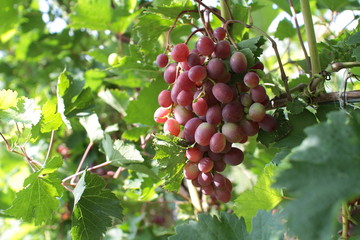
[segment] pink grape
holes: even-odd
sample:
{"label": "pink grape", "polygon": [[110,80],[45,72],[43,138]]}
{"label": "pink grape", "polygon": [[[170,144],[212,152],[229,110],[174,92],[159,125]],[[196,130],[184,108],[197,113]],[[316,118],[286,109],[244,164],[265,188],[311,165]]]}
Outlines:
{"label": "pink grape", "polygon": [[276,118],[266,113],[264,117],[259,123],[260,128],[264,130],[265,131],[270,132],[275,130],[277,126],[277,123]]}
{"label": "pink grape", "polygon": [[[182,106],[184,106],[184,107],[189,105],[192,104],[194,93],[192,91],[188,90],[182,90],[177,96],[177,103]],[[170,94],[170,101],[171,99],[171,92]]]}
{"label": "pink grape", "polygon": [[177,67],[176,63],[172,63],[168,65],[164,72],[164,79],[167,83],[171,84],[175,82],[176,77],[176,73]]}
{"label": "pink grape", "polygon": [[209,157],[215,162],[217,161],[221,161],[223,157],[223,154],[221,153],[215,153],[210,150],[210,151],[207,152]]}
{"label": "pink grape", "polygon": [[222,119],[222,110],[220,106],[216,104],[216,105],[211,106],[206,113],[206,121],[211,124],[213,125],[217,125],[221,123]]}
{"label": "pink grape", "polygon": [[225,38],[226,34],[226,30],[224,28],[220,27],[219,27],[215,29],[213,33],[216,39],[217,38],[219,40],[223,40]]}
{"label": "pink grape", "polygon": [[198,167],[201,172],[207,173],[211,171],[214,165],[214,163],[209,157],[205,157],[201,159],[200,160],[198,164]]}
{"label": "pink grape", "polygon": [[226,182],[225,178],[222,174],[216,173],[215,173],[213,177],[213,183],[215,187],[220,188],[224,188],[226,184]]}
{"label": "pink grape", "polygon": [[211,137],[209,145],[210,146],[210,150],[215,153],[221,153],[224,149],[226,145],[226,137],[221,133],[216,133]]}
{"label": "pink grape", "polygon": [[214,187],[211,185],[207,185],[209,186],[203,186],[202,189],[202,193],[206,195],[211,195],[214,191]]}
{"label": "pink grape", "polygon": [[214,161],[214,165],[213,169],[218,172],[220,172],[224,171],[226,167],[226,163],[222,160],[220,161]]}
{"label": "pink grape", "polygon": [[230,201],[231,199],[231,192],[224,188],[215,188],[215,195],[216,199],[224,203],[226,203]]}
{"label": "pink grape", "polygon": [[245,135],[245,134],[242,129],[238,124],[228,122],[230,123],[225,123],[222,127],[222,132],[228,141],[232,143],[236,143],[241,141]]}
{"label": "pink grape", "polygon": [[243,107],[241,103],[237,101],[235,101],[225,105],[222,110],[222,116],[225,122],[239,122],[243,117],[244,119],[244,111]]}
{"label": "pink grape", "polygon": [[194,162],[199,162],[202,157],[203,157],[203,153],[196,147],[191,147],[193,148],[188,148],[186,151],[186,156],[189,161]]}
{"label": "pink grape", "polygon": [[200,173],[197,163],[188,162],[185,166],[184,169],[184,175],[186,179],[192,180],[197,179]]}
{"label": "pink grape", "polygon": [[154,113],[154,121],[158,123],[162,123],[166,122],[168,118],[167,119],[167,115],[170,113],[170,109],[162,107],[159,107]]}
{"label": "pink grape", "polygon": [[253,72],[249,72],[247,73],[246,73],[244,77],[244,81],[245,85],[249,87],[249,88],[253,88],[259,85],[259,75],[258,77],[257,73]]}
{"label": "pink grape", "polygon": [[259,124],[256,122],[251,121],[244,119],[240,122],[240,126],[244,133],[248,136],[253,136],[257,134],[259,130]]}
{"label": "pink grape", "polygon": [[196,53],[192,52],[188,55],[187,60],[188,66],[193,67],[197,65],[201,65],[201,63],[200,56]]}
{"label": "pink grape", "polygon": [[200,82],[204,80],[207,76],[207,72],[206,68],[200,65],[197,65],[190,68],[188,75],[190,80],[194,82]]}
{"label": "pink grape", "polygon": [[171,92],[168,90],[164,90],[160,92],[158,96],[158,102],[161,107],[169,107],[173,102],[171,98]]}
{"label": "pink grape", "polygon": [[246,71],[247,67],[247,60],[245,55],[241,52],[236,52],[231,56],[230,61],[230,66],[233,71],[233,72],[237,73],[241,73]]}
{"label": "pink grape", "polygon": [[225,41],[226,40],[222,40],[217,43],[216,42],[215,49],[215,55],[219,58],[225,59],[225,58],[229,57],[231,50],[231,48],[229,42]]}
{"label": "pink grape", "polygon": [[257,86],[251,89],[250,93],[253,101],[256,102],[260,103],[266,100],[266,91],[264,87],[260,85]]}
{"label": "pink grape", "polygon": [[192,103],[192,108],[194,113],[199,116],[205,116],[208,109],[208,106],[206,100],[204,98],[201,98],[197,99],[197,101]]}
{"label": "pink grape", "polygon": [[211,173],[208,173],[200,172],[197,178],[198,183],[202,186],[208,186],[212,184],[213,177],[212,177]]}
{"label": "pink grape", "polygon": [[214,44],[212,40],[208,37],[203,37],[199,39],[196,44],[196,48],[199,52],[200,54],[205,56],[210,55],[214,50]]}
{"label": "pink grape", "polygon": [[260,104],[262,103],[256,103],[256,102],[252,104],[249,109],[249,115],[251,120],[255,122],[261,122],[265,115],[265,110],[266,112],[264,105]]}
{"label": "pink grape", "polygon": [[195,132],[196,130],[199,125],[203,122],[201,119],[197,118],[192,118],[185,124],[183,132],[183,137],[186,141],[190,143],[194,143],[195,141],[195,136],[194,138]]}
{"label": "pink grape", "polygon": [[251,97],[250,94],[246,93],[242,93],[240,97],[240,100],[243,106],[247,107],[251,107],[250,106],[252,103],[253,102]]}
{"label": "pink grape", "polygon": [[213,86],[212,91],[212,92],[216,99],[220,102],[224,103],[228,103],[232,101],[233,99],[233,92],[231,88],[227,85],[224,83],[217,83]]}
{"label": "pink grape", "polygon": [[182,62],[186,60],[188,55],[189,55],[189,49],[187,45],[183,43],[182,43],[175,45],[173,49],[172,48],[171,56],[174,61],[178,62]]}
{"label": "pink grape", "polygon": [[194,117],[192,112],[188,110],[184,107],[180,105],[177,105],[174,109],[174,116],[177,122],[181,125],[185,125],[188,121]]}
{"label": "pink grape", "polygon": [[231,149],[228,153],[224,154],[223,161],[227,164],[235,166],[241,164],[243,162],[244,158],[244,154],[240,149],[236,148],[231,148]]}
{"label": "pink grape", "polygon": [[195,83],[191,81],[189,77],[189,71],[185,71],[181,73],[176,80],[176,84],[178,85],[180,89],[185,90],[191,90],[196,88],[194,84]]}
{"label": "pink grape", "polygon": [[223,61],[217,58],[214,58],[210,60],[207,65],[207,69],[209,77],[215,80],[219,78],[223,75],[225,71],[225,67]]}
{"label": "pink grape", "polygon": [[159,54],[156,59],[156,62],[158,66],[162,68],[166,66],[168,63],[168,56],[165,54]]}
{"label": "pink grape", "polygon": [[214,135],[216,131],[214,126],[208,123],[204,122],[197,127],[197,128],[195,132],[195,140],[199,145],[206,146],[210,144],[210,140],[213,135]]}
{"label": "pink grape", "polygon": [[173,135],[174,136],[178,136],[180,132],[180,125],[175,119],[171,118],[169,118],[165,123],[163,129],[164,129],[164,133]]}

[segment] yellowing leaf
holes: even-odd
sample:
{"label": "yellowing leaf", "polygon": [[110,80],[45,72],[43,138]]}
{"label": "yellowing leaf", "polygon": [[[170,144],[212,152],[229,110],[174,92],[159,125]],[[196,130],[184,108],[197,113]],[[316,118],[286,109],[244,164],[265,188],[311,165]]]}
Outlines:
{"label": "yellowing leaf", "polygon": [[6,110],[7,109],[11,107],[13,107],[17,105],[17,98],[18,94],[16,91],[8,90],[1,90],[0,93],[0,109]]}

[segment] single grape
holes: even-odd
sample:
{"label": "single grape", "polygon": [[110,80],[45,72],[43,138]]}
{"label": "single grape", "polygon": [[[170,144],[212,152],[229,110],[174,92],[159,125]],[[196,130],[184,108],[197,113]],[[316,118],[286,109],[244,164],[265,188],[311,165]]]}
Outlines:
{"label": "single grape", "polygon": [[196,178],[191,181],[193,185],[193,186],[197,187],[201,187],[202,186],[198,183],[197,178]]}
{"label": "single grape", "polygon": [[232,143],[228,141],[227,141],[226,145],[223,151],[221,152],[225,154],[226,153],[230,151],[232,147]]}
{"label": "single grape", "polygon": [[227,178],[225,176],[225,188],[230,192],[231,192],[233,187],[231,181]]}
{"label": "single grape", "polygon": [[228,141],[232,143],[236,143],[241,141],[245,135],[245,134],[242,129],[238,124],[229,122],[227,123],[225,123],[222,127],[222,132]]}
{"label": "single grape", "polygon": [[195,132],[198,126],[203,122],[201,119],[197,118],[193,118],[188,121],[187,122],[184,126],[183,134],[183,138],[188,142],[190,143],[194,143],[195,141],[195,137],[194,139]]}
{"label": "single grape", "polygon": [[208,173],[200,172],[197,178],[198,182],[202,187],[211,185],[212,183],[213,178],[211,174],[212,173]]}
{"label": "single grape", "polygon": [[215,38],[217,38],[219,40],[223,40],[225,38],[226,34],[226,30],[224,28],[220,27],[219,27],[215,29],[213,33]]}
{"label": "single grape", "polygon": [[196,85],[195,87],[194,82],[191,81],[189,77],[189,71],[185,71],[181,73],[176,80],[176,84],[181,88],[179,89],[186,90],[191,90],[196,89]]}
{"label": "single grape", "polygon": [[159,107],[154,113],[154,121],[158,123],[162,123],[166,122],[168,118],[167,117],[170,112],[170,109],[162,107]]}
{"label": "single grape", "polygon": [[244,154],[240,149],[232,147],[229,152],[225,154],[224,153],[223,161],[227,164],[234,166],[238,165],[242,163],[244,159]]}
{"label": "single grape", "polygon": [[260,128],[264,130],[265,131],[270,132],[275,130],[277,126],[277,123],[276,118],[266,113],[264,117],[259,123]]}
{"label": "single grape", "polygon": [[206,56],[211,55],[211,54],[214,50],[214,44],[212,40],[208,37],[207,38],[206,36],[199,39],[196,44],[196,48],[200,54]]}
{"label": "single grape", "polygon": [[[192,91],[188,90],[182,90],[177,96],[177,103],[182,106],[184,106],[184,107],[192,104],[194,93]],[[170,94],[170,101],[171,99],[171,92]]]}
{"label": "single grape", "polygon": [[222,118],[227,122],[239,122],[243,117],[244,119],[244,111],[243,107],[241,103],[237,101],[235,101],[225,105],[222,110]]}
{"label": "single grape", "polygon": [[187,60],[188,66],[192,67],[197,65],[201,65],[201,62],[199,54],[194,52],[192,52],[188,55]]}
{"label": "single grape", "polygon": [[177,65],[176,63],[172,63],[168,65],[164,72],[164,79],[167,83],[171,84],[175,82],[176,77]]}
{"label": "single grape", "polygon": [[265,109],[264,105],[260,104],[262,103],[256,103],[256,102],[252,104],[249,109],[249,115],[251,120],[255,122],[260,122],[264,118],[266,110]]}
{"label": "single grape", "polygon": [[189,162],[185,165],[184,170],[184,175],[186,179],[192,180],[197,179],[200,173],[197,163]]}
{"label": "single grape", "polygon": [[197,101],[192,103],[192,108],[194,113],[199,116],[205,116],[208,109],[208,106],[206,100],[204,98],[200,98],[196,100]]}
{"label": "single grape", "polygon": [[222,122],[222,111],[220,106],[216,104],[216,105],[211,106],[206,113],[206,121],[211,124],[216,126],[217,125]]}
{"label": "single grape", "polygon": [[165,54],[159,54],[156,59],[156,61],[157,65],[161,68],[165,67],[168,63],[168,56]]}
{"label": "single grape", "polygon": [[214,161],[214,165],[213,169],[217,172],[223,172],[225,170],[226,166],[225,162],[222,160],[220,161]]}
{"label": "single grape", "polygon": [[225,67],[223,61],[217,58],[213,58],[208,62],[207,67],[208,76],[212,79],[217,80],[215,79],[221,78],[225,71]]}
{"label": "single grape", "polygon": [[216,99],[220,102],[224,103],[228,103],[232,101],[234,96],[233,97],[233,92],[231,88],[227,85],[224,83],[217,83],[213,86],[212,91],[212,92]]}
{"label": "single grape", "polygon": [[245,107],[250,107],[250,106],[253,102],[251,98],[250,94],[246,93],[241,93],[240,98],[241,104]]}
{"label": "single grape", "polygon": [[161,107],[165,107],[165,108],[170,106],[173,102],[171,98],[171,92],[168,90],[164,90],[160,92],[158,96],[158,102]]}
{"label": "single grape", "polygon": [[257,86],[251,89],[250,93],[253,101],[256,102],[260,103],[264,101],[265,101],[267,96],[266,91],[264,87],[260,85]]}
{"label": "single grape", "polygon": [[210,150],[207,152],[207,153],[210,158],[215,162],[217,161],[221,161],[223,157],[223,154],[221,153],[215,153]]}
{"label": "single grape", "polygon": [[197,128],[195,132],[195,140],[199,145],[206,146],[210,144],[210,140],[213,135],[214,135],[216,131],[213,125],[209,124],[210,123],[202,122]]}
{"label": "single grape", "polygon": [[176,45],[175,45],[172,50],[171,55],[172,59],[177,62],[182,62],[186,60],[188,55],[189,55],[189,49],[187,45],[183,43],[181,43]]}
{"label": "single grape", "polygon": [[239,89],[239,92],[244,93],[249,91],[250,89],[251,88],[247,87],[243,81],[244,80],[241,80],[236,83],[237,84],[237,88]]}
{"label": "single grape", "polygon": [[241,52],[234,52],[230,59],[230,66],[233,72],[237,73],[241,73],[246,71],[247,67],[247,60],[245,55]]}
{"label": "single grape", "polygon": [[217,43],[216,42],[215,49],[215,53],[216,57],[224,59],[230,56],[231,48],[229,42],[225,41],[226,40],[222,40]]}
{"label": "single grape", "polygon": [[180,105],[177,105],[174,109],[174,116],[177,122],[181,125],[185,125],[188,121],[194,117],[192,112],[188,110],[184,107]]}
{"label": "single grape", "polygon": [[245,74],[244,78],[244,82],[247,87],[252,88],[253,88],[259,85],[259,80],[260,82],[259,75],[258,77],[257,73],[253,72],[249,72]]}
{"label": "single grape", "polygon": [[210,146],[210,150],[215,153],[221,153],[224,149],[226,145],[226,137],[221,133],[216,133],[211,137],[209,145]]}
{"label": "single grape", "polygon": [[186,156],[189,161],[194,162],[199,162],[200,160],[203,156],[203,152],[202,152],[196,147],[191,147],[193,148],[188,148],[186,151]]}
{"label": "single grape", "polygon": [[214,187],[211,185],[207,185],[209,186],[203,186],[202,189],[202,193],[205,195],[211,195],[214,191]]}
{"label": "single grape", "polygon": [[214,190],[216,199],[224,203],[226,203],[230,201],[231,199],[231,192],[224,188],[215,188]]}
{"label": "single grape", "polygon": [[178,85],[180,84],[175,83],[172,88],[171,91],[171,101],[172,99],[173,103],[177,103],[177,97],[182,90],[183,92],[183,89]]}
{"label": "single grape", "polygon": [[171,118],[169,118],[165,123],[163,127],[164,133],[166,134],[170,134],[174,136],[178,136],[180,132],[180,125],[175,119]]}
{"label": "single grape", "polygon": [[262,62],[258,61],[260,62],[258,62],[249,69],[255,69],[264,70],[264,66]]}
{"label": "single grape", "polygon": [[251,121],[244,119],[240,122],[240,126],[243,131],[244,132],[246,136],[253,136],[257,134],[259,130],[259,124],[256,122]]}
{"label": "single grape", "polygon": [[188,71],[190,69],[190,65],[189,67],[188,63],[186,59],[185,61],[181,62],[181,67],[184,71]]}
{"label": "single grape", "polygon": [[209,151],[210,151],[210,149],[209,145],[205,146],[203,146],[198,144],[195,145],[201,152],[205,153]]}
{"label": "single grape", "polygon": [[213,177],[213,185],[218,188],[224,188],[226,184],[226,182],[225,178],[222,174],[216,173],[215,173]]}
{"label": "single grape", "polygon": [[204,80],[207,76],[207,72],[206,68],[200,65],[197,65],[190,68],[188,75],[190,80],[194,82],[200,82]]}
{"label": "single grape", "polygon": [[205,157],[201,159],[200,160],[198,164],[198,167],[201,172],[207,173],[211,171],[214,165],[214,163],[209,157]]}

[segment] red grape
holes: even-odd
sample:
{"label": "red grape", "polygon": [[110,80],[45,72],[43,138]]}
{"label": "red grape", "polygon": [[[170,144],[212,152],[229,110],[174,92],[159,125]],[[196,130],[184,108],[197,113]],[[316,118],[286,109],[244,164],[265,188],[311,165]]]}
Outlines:
{"label": "red grape", "polygon": [[211,137],[209,145],[210,146],[210,150],[215,153],[221,153],[224,149],[226,145],[226,137],[221,133],[216,133]]}
{"label": "red grape", "polygon": [[158,66],[162,68],[166,66],[168,63],[168,56],[165,54],[159,54],[156,59],[156,62]]}
{"label": "red grape", "polygon": [[275,130],[277,126],[277,123],[276,118],[266,113],[264,117],[259,123],[260,128],[264,130],[265,131],[270,132]]}
{"label": "red grape", "polygon": [[265,115],[265,106],[260,103],[256,103],[256,102],[252,104],[249,109],[249,115],[251,120],[257,122],[261,122]]}
{"label": "red grape", "polygon": [[158,123],[162,123],[166,122],[168,118],[167,119],[167,115],[170,113],[170,109],[162,107],[159,107],[154,113],[154,121]]}
{"label": "red grape", "polygon": [[189,55],[189,49],[187,45],[183,43],[182,43],[175,45],[173,49],[172,48],[171,56],[174,61],[178,62],[182,62],[186,60],[188,55]]}
{"label": "red grape", "polygon": [[215,49],[215,55],[219,58],[225,59],[225,58],[229,57],[231,49],[229,42],[224,40],[222,40],[217,43],[216,42]]}
{"label": "red grape", "polygon": [[168,65],[164,72],[164,79],[167,83],[171,84],[175,82],[176,76],[176,71],[177,65],[176,63],[172,63]]}
{"label": "red grape", "polygon": [[244,154],[240,149],[236,148],[231,148],[231,149],[228,153],[224,154],[223,161],[227,164],[235,166],[241,164],[243,162],[244,158]]}
{"label": "red grape", "polygon": [[163,127],[164,131],[164,133],[169,134],[169,133],[174,136],[178,136],[180,132],[180,125],[175,119],[171,118],[169,118],[165,123]]}
{"label": "red grape", "polygon": [[230,66],[234,73],[240,73],[245,72],[245,71],[247,68],[247,60],[245,55],[241,52],[236,52],[231,56],[230,61]]}
{"label": "red grape", "polygon": [[215,29],[213,33],[216,39],[217,38],[219,40],[223,40],[225,38],[226,34],[226,30],[224,28],[220,27],[219,27]]}
{"label": "red grape", "polygon": [[217,100],[223,103],[228,103],[232,101],[233,99],[233,92],[231,88],[227,85],[224,83],[217,83],[213,86],[212,91],[213,94]]}
{"label": "red grape", "polygon": [[184,169],[184,175],[186,179],[188,179],[192,180],[197,179],[200,173],[200,171],[199,171],[197,163],[188,162],[185,166]]}
{"label": "red grape", "polygon": [[196,48],[199,52],[202,55],[206,56],[211,54],[214,50],[214,44],[212,40],[208,37],[203,37],[199,39],[196,44]]}
{"label": "red grape", "polygon": [[259,75],[258,77],[257,73],[253,72],[249,72],[247,73],[246,73],[244,77],[244,81],[245,85],[249,87],[249,88],[253,88],[259,85]]}
{"label": "red grape", "polygon": [[202,157],[203,157],[203,153],[196,147],[191,147],[193,148],[188,148],[186,151],[186,156],[189,161],[194,162],[199,162]]}
{"label": "red grape", "polygon": [[252,99],[254,102],[258,102],[260,103],[264,101],[265,101],[267,96],[266,91],[264,87],[260,85],[257,86],[251,89],[251,95]]}
{"label": "red grape", "polygon": [[241,103],[237,101],[235,101],[225,105],[222,110],[222,116],[225,122],[239,122],[244,116],[244,111],[243,107]]}
{"label": "red grape", "polygon": [[195,140],[199,145],[206,146],[210,144],[210,140],[213,135],[214,135],[216,131],[213,125],[209,124],[210,123],[202,122],[197,128],[195,132]]}
{"label": "red grape", "polygon": [[183,133],[183,137],[186,141],[190,143],[194,143],[195,141],[195,137],[194,139],[195,132],[198,126],[203,122],[201,119],[197,118],[193,118],[188,121],[187,122],[184,127]]}

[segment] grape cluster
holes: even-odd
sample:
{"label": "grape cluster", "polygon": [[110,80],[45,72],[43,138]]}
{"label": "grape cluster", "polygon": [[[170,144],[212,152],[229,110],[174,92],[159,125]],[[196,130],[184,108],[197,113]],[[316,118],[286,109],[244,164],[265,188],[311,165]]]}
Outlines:
{"label": "grape cluster", "polygon": [[233,51],[229,43],[225,38],[226,32],[224,28],[219,27],[213,31],[214,39],[204,36],[198,39],[195,49],[190,50],[186,44],[182,43],[176,45],[172,48],[171,55],[173,62],[169,63],[168,55],[164,54],[158,55],[156,62],[159,67],[166,67],[164,71],[164,79],[169,85],[169,90],[162,90],[158,96],[158,102],[160,106],[154,113],[154,120],[159,123],[164,123],[163,129],[164,133],[179,136],[187,141],[191,147],[186,150],[187,163],[184,169],[185,178],[191,180],[194,186],[201,188],[203,193],[214,197],[221,202],[227,202],[231,199],[232,183],[222,174],[227,164],[235,166],[241,164],[245,158],[242,150],[231,145],[235,143],[245,143],[249,136],[256,135],[261,127],[264,131],[273,131],[276,127],[276,119],[265,112],[265,106],[269,103],[269,99],[263,86],[259,85],[260,78],[254,69],[263,69],[262,63],[258,62],[249,68],[246,57],[241,51]]}

